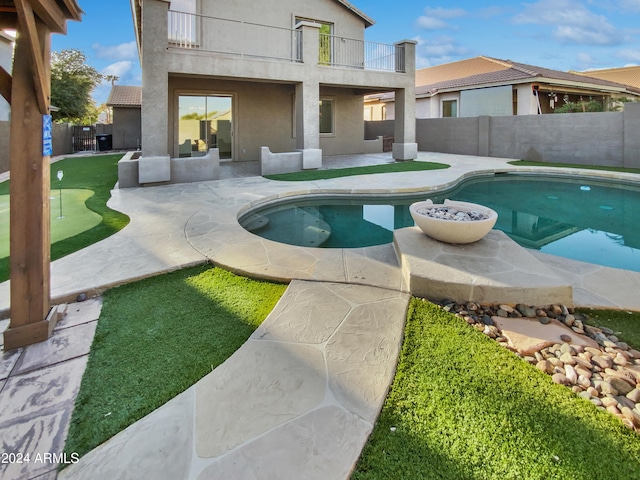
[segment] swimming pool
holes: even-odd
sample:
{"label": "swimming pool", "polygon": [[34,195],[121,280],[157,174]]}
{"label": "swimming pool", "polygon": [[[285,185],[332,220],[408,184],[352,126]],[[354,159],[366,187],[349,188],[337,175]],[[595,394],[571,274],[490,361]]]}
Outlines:
{"label": "swimming pool", "polygon": [[430,197],[436,204],[446,198],[482,204],[498,211],[498,220],[494,228],[501,230],[522,246],[577,260],[631,270],[640,271],[640,186],[585,177],[578,178],[562,176],[515,174],[510,173],[477,177],[464,181],[454,188],[445,191],[411,196],[313,196],[280,202],[255,209],[242,216],[239,221],[246,229],[262,237],[288,244],[328,248],[355,248],[393,242],[393,230],[414,225],[407,206],[414,202]]}

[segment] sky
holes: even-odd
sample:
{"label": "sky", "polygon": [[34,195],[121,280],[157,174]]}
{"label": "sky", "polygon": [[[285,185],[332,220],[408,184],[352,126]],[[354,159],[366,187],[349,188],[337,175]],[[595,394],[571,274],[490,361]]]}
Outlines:
{"label": "sky", "polygon": [[[640,0],[533,0],[529,1],[495,0],[486,2],[459,0],[436,1],[418,0],[351,0],[352,4],[377,22],[365,32],[365,40],[391,44],[405,39],[416,40],[416,68],[442,64],[482,55],[564,71],[596,69],[640,65]],[[83,51],[89,64],[102,73],[119,76],[118,85],[141,85],[141,72],[138,59],[129,0],[77,0],[85,14],[82,22],[69,22],[67,35],[53,35],[51,48],[55,51],[73,48]],[[98,104],[106,102],[111,84],[103,84],[94,91],[94,98]]]}

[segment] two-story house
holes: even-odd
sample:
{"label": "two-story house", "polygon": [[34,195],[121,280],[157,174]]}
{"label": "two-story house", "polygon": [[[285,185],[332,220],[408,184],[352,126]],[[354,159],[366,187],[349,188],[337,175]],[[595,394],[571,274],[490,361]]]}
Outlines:
{"label": "two-story house", "polygon": [[[398,160],[414,159],[418,150],[415,140],[415,42],[405,41],[390,45],[364,41],[364,30],[374,22],[346,0],[279,0],[259,2],[244,0],[131,0],[132,9],[143,73],[142,114],[142,152],[139,162],[139,183],[175,181],[171,172],[177,162],[193,162],[192,175],[186,174],[187,181],[201,180],[202,162],[208,149],[217,148],[221,159],[234,161],[259,160],[262,146],[274,152],[301,152],[304,168],[316,168],[321,165],[323,155],[355,154],[364,152],[363,98],[367,93],[394,92],[396,100],[396,124],[393,157]],[[180,168],[189,171],[189,164],[185,163]]]}

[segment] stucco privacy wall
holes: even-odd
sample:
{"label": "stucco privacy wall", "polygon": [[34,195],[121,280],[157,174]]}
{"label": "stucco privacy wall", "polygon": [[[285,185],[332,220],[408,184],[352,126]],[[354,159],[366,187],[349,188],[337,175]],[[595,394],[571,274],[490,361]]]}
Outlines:
{"label": "stucco privacy wall", "polygon": [[[421,119],[417,120],[416,133],[419,150],[424,151],[521,159],[559,163],[577,163],[635,168],[640,168],[640,103],[626,103],[624,112],[584,113],[521,116]],[[392,123],[388,122],[366,122],[365,129],[366,138],[374,138],[379,135],[393,135]]]}
{"label": "stucco privacy wall", "polygon": [[[68,154],[73,152],[72,135],[72,127],[67,124],[53,124],[52,136],[53,156]],[[9,171],[10,164],[9,149],[9,143],[10,121],[0,121],[0,174]]]}

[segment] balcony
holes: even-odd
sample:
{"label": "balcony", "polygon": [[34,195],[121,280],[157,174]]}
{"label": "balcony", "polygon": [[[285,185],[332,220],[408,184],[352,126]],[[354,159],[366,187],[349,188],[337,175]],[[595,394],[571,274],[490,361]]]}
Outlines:
{"label": "balcony", "polygon": [[[168,45],[175,48],[196,50],[234,56],[303,63],[302,48],[302,30],[277,27],[242,21],[232,20],[209,16],[168,11]],[[330,35],[319,34],[319,63],[326,66],[392,72],[405,72],[405,54],[403,45],[390,45]]]}

